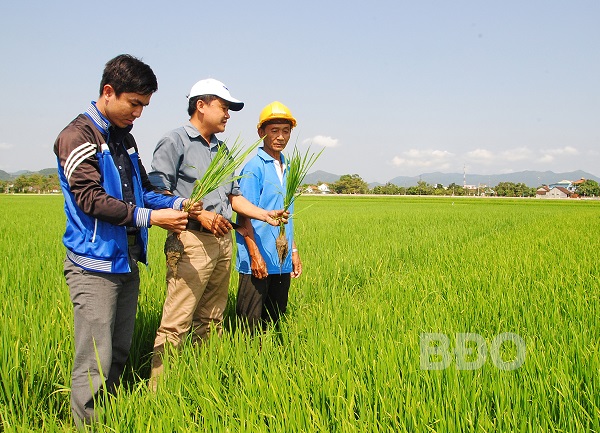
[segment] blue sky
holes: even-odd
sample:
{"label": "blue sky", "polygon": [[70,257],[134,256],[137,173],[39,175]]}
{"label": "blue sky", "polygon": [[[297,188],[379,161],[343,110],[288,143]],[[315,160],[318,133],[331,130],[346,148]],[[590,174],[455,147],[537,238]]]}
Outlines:
{"label": "blue sky", "polygon": [[600,2],[595,0],[545,1],[305,1],[204,2],[200,1],[123,1],[118,2],[44,1],[4,2],[0,9],[0,91],[0,169],[12,172],[22,169],[34,170],[55,166],[52,144],[62,128],[97,97],[101,72],[106,61],[120,53],[130,53],[150,64],[159,79],[159,90],[133,129],[145,164],[149,168],[154,146],[163,133],[187,121],[186,96],[195,81],[209,76],[223,81],[246,106],[241,112],[234,112],[221,139],[241,138],[249,144],[256,139],[256,124],[261,107],[276,99],[290,107],[299,122],[292,139],[302,149],[328,147],[314,168],[338,174],[356,173],[369,182],[384,182],[397,176],[440,171],[491,174],[530,170],[568,171],[581,169],[600,176]]}

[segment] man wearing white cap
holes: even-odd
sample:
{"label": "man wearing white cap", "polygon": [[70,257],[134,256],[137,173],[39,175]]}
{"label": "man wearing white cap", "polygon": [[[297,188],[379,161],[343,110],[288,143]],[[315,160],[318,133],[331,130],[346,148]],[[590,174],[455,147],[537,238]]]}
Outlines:
{"label": "man wearing white cap", "polygon": [[[162,359],[165,343],[169,342],[176,348],[191,329],[193,333],[192,342],[199,342],[208,337],[212,323],[218,333],[222,333],[222,320],[227,301],[232,253],[231,218],[233,209],[239,214],[277,226],[284,211],[267,211],[254,205],[242,196],[237,182],[232,181],[203,197],[203,209],[196,222],[190,219],[186,230],[179,236],[185,248],[178,265],[176,276],[167,268],[167,296],[164,304],[161,322],[155,339],[150,387],[155,388],[158,376],[162,373]],[[188,99],[189,122],[183,126],[169,132],[159,141],[154,152],[151,171],[148,175],[152,183],[159,188],[179,196],[190,197],[195,181],[202,175],[220,146],[225,145],[214,135],[225,131],[227,121],[230,117],[229,110],[240,111],[245,104],[232,96],[226,86],[216,79],[206,79],[197,82],[191,89]]]}

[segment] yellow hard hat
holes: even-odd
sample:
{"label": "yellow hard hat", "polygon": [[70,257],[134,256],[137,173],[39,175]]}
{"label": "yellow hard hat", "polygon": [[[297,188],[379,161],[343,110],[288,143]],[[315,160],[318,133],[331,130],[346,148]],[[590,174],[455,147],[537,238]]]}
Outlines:
{"label": "yellow hard hat", "polygon": [[283,104],[277,101],[276,101],[269,104],[261,111],[259,119],[259,123],[257,125],[257,129],[260,129],[262,125],[266,122],[270,120],[277,119],[283,119],[291,121],[291,127],[296,127],[297,123],[295,118],[292,115],[289,109]]}

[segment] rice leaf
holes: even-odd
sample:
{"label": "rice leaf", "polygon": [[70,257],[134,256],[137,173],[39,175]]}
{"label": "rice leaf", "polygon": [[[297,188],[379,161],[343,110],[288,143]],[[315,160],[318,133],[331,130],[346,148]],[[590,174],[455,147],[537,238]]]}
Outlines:
{"label": "rice leaf", "polygon": [[244,176],[234,176],[235,172],[241,165],[252,151],[256,149],[262,140],[260,139],[244,150],[238,137],[230,148],[227,147],[226,142],[220,144],[217,152],[214,156],[201,178],[196,180],[194,186],[192,193],[184,210],[188,211],[193,204],[199,201],[209,193],[215,190],[221,186],[239,179]]}
{"label": "rice leaf", "polygon": [[310,153],[310,147],[304,155],[300,153],[296,146],[295,146],[292,152],[291,156],[286,156],[288,166],[287,169],[286,189],[284,199],[284,208],[286,211],[302,193],[302,192],[299,188],[308,172],[312,166],[320,156],[324,150],[324,149],[317,153]]}
{"label": "rice leaf", "polygon": [[[303,156],[295,145],[291,155],[286,157],[287,166],[286,189],[284,199],[284,210],[287,210],[302,193],[300,187],[309,170],[323,152],[324,148],[318,153],[310,153],[310,147]],[[276,240],[276,248],[281,266],[288,254],[289,248],[285,234],[285,224],[280,223],[279,228],[279,234]]]}

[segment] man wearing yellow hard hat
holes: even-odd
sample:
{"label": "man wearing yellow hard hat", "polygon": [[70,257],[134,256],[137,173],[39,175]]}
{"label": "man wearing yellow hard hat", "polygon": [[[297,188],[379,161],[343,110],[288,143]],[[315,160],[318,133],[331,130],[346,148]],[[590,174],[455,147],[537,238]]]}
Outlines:
{"label": "man wearing yellow hard hat", "polygon": [[[293,246],[281,262],[276,247],[276,239],[279,234],[279,228],[238,216],[238,223],[246,228],[247,234],[246,238],[236,232],[237,252],[236,268],[239,273],[239,280],[236,313],[247,325],[252,333],[266,328],[269,323],[278,323],[280,317],[286,310],[291,279],[299,277],[302,272],[302,265],[297,247],[293,235],[293,220],[289,220],[286,228],[287,244]],[[282,209],[287,177],[286,159],[282,153],[289,141],[292,129],[298,124],[289,109],[280,102],[276,101],[267,105],[260,114],[257,128],[259,137],[263,138],[263,146],[258,149],[257,155],[252,158],[240,172],[244,176],[239,182],[243,196],[256,206],[267,210]]]}

